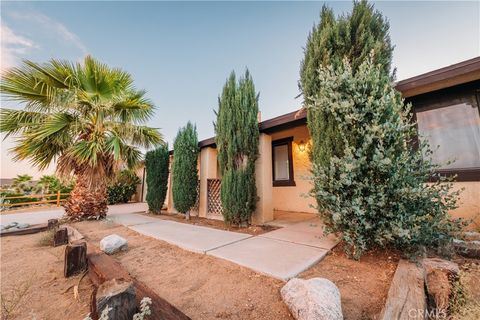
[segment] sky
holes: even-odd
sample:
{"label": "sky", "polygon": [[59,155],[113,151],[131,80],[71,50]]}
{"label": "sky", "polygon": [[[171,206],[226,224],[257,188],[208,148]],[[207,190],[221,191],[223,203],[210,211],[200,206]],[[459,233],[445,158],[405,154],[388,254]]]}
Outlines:
{"label": "sky", "polygon": [[[214,111],[218,106],[218,98],[226,79],[232,70],[241,75],[247,66],[253,77],[256,89],[260,94],[259,107],[264,120],[298,109],[301,104],[298,87],[299,69],[307,37],[313,25],[319,21],[319,13],[324,2],[54,2],[13,2],[1,1],[1,70],[17,65],[24,59],[42,62],[55,58],[80,61],[88,54],[114,67],[120,67],[132,74],[137,88],[148,90],[147,96],[155,103],[156,113],[148,124],[159,129],[171,146],[179,127],[184,126],[189,120],[196,123],[200,140],[213,136]],[[390,35],[394,45],[393,66],[397,68],[397,79],[401,80],[480,55],[480,1],[462,2],[454,1],[432,2],[381,1],[373,4],[390,21]],[[8,150],[14,143],[9,137],[1,145],[1,178],[11,178],[27,172],[37,178],[43,174],[53,172],[54,166],[41,173],[26,162],[13,163]],[[352,1],[326,2],[338,15],[351,11]],[[14,103],[2,100],[2,107],[21,108]]]}

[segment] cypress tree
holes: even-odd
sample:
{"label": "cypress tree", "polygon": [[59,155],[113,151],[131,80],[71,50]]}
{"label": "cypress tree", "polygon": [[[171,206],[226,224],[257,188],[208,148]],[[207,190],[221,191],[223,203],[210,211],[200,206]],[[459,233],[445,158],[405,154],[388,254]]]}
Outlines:
{"label": "cypress tree", "polygon": [[198,161],[198,140],[196,127],[188,121],[187,125],[179,130],[174,142],[174,152],[172,170],[172,183],[173,203],[175,208],[181,213],[185,214],[187,221],[190,217],[190,210],[195,204],[197,195],[198,173],[197,163]]}
{"label": "cypress tree", "polygon": [[[390,41],[388,21],[365,0],[354,2],[352,12],[336,19],[332,10],[326,6],[323,6],[320,15],[320,23],[314,27],[308,37],[304,51],[305,57],[301,63],[299,87],[306,105],[312,103],[312,100],[321,88],[321,82],[318,75],[319,68],[331,65],[335,67],[342,65],[343,59],[347,58],[354,73],[374,49],[375,54],[373,63],[381,65],[381,70],[387,75],[390,71],[393,48]],[[333,116],[319,108],[314,109],[308,108],[307,113],[307,122],[312,140],[310,152],[310,157],[313,164],[318,165],[329,166],[331,156],[341,156],[344,148],[344,143],[338,133],[338,124]]]}
{"label": "cypress tree", "polygon": [[145,159],[146,175],[147,191],[146,200],[148,204],[149,211],[156,214],[160,213],[166,197],[168,180],[169,164],[169,155],[168,144],[164,144],[154,150],[147,152]]}
{"label": "cypress tree", "polygon": [[235,224],[242,225],[248,223],[256,207],[257,197],[255,179],[255,162],[258,156],[258,141],[259,137],[258,120],[258,100],[259,96],[255,91],[253,80],[247,69],[244,76],[237,83],[235,74],[233,71],[225,84],[219,100],[219,104],[215,126],[216,140],[218,155],[218,161],[222,178],[221,193],[224,221],[228,224]]}

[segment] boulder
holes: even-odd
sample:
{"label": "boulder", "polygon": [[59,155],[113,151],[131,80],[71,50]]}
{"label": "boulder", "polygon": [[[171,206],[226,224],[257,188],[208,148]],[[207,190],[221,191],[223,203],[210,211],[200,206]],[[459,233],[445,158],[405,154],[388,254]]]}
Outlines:
{"label": "boulder", "polygon": [[343,316],[341,306],[340,292],[334,283],[327,279],[321,278],[314,278],[306,280],[295,278],[288,281],[281,290],[281,295],[284,301],[294,318],[298,320],[342,320]]}
{"label": "boulder", "polygon": [[19,229],[25,229],[30,227],[30,224],[26,223],[19,223],[16,227]]}
{"label": "boulder", "polygon": [[459,268],[456,263],[450,261],[437,258],[427,258],[423,260],[423,264],[425,271],[425,281],[428,300],[430,309],[434,310],[440,314],[447,315],[453,282],[458,278]]}
{"label": "boulder", "polygon": [[113,254],[119,251],[123,251],[128,249],[128,244],[127,240],[120,236],[115,234],[113,234],[103,238],[100,242],[100,249],[107,254]]}
{"label": "boulder", "polygon": [[105,308],[110,308],[108,313],[109,319],[122,320],[131,320],[136,311],[136,292],[133,283],[131,282],[114,279],[101,284],[98,288],[95,299],[96,311],[97,315],[101,315]]}

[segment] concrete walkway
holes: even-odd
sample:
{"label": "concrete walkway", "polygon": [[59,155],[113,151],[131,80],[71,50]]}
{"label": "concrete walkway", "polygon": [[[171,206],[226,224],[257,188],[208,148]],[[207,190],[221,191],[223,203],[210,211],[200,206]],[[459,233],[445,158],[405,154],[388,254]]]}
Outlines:
{"label": "concrete walkway", "polygon": [[[334,237],[324,237],[320,220],[316,218],[289,224],[283,228],[257,236],[171,221],[143,215],[135,213],[145,212],[147,206],[142,203],[109,206],[109,218],[141,234],[164,241],[190,251],[206,254],[233,262],[261,273],[283,280],[287,280],[306,270],[319,261],[336,245],[337,241]],[[21,213],[4,215],[0,217],[1,223],[6,224],[13,221],[31,224],[45,222],[49,219],[61,217],[63,212],[60,208],[38,212]]]}

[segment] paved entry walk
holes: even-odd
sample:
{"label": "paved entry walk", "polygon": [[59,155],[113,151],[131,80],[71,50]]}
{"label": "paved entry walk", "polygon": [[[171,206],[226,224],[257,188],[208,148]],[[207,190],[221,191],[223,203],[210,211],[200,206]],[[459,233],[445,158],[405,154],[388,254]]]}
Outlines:
{"label": "paved entry walk", "polygon": [[[146,211],[146,205],[142,203],[109,206],[109,218],[141,234],[164,241],[190,251],[206,254],[233,262],[261,273],[283,280],[287,280],[306,270],[319,261],[337,244],[336,238],[323,236],[321,221],[316,218],[288,225],[280,229],[257,236],[171,221],[139,214]],[[60,208],[38,212],[20,213],[3,215],[0,217],[2,225],[14,221],[22,223],[45,223],[48,219],[61,217],[64,212]]]}
{"label": "paved entry walk", "polygon": [[287,280],[306,270],[319,261],[336,245],[337,241],[332,237],[323,237],[322,226],[319,219],[314,219],[297,223],[259,236],[254,236],[246,234],[187,224],[135,214],[118,214],[110,216],[114,221],[144,235],[164,241],[190,251],[207,254],[219,258],[230,261],[264,274],[283,280]]}

